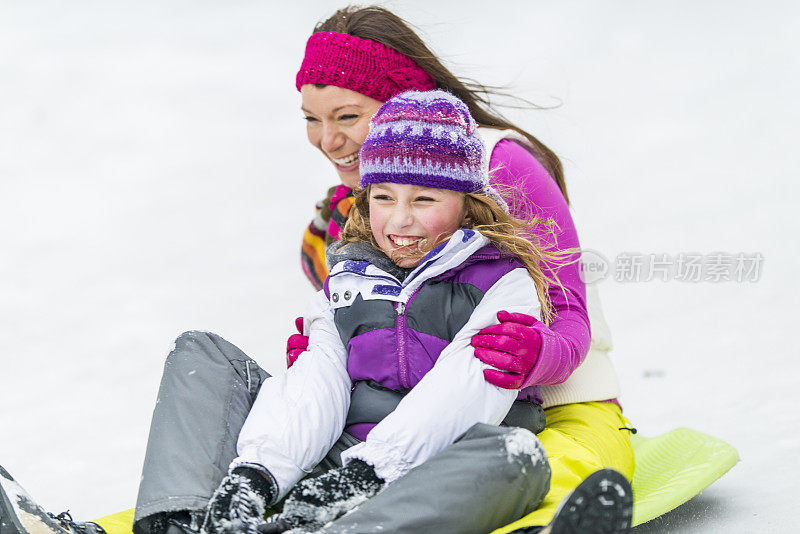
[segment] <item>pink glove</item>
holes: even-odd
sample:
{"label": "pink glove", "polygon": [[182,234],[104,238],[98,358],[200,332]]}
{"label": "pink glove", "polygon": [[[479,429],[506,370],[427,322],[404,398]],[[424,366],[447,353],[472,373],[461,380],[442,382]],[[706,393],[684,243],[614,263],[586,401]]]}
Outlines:
{"label": "pink glove", "polygon": [[295,319],[295,326],[299,333],[290,336],[287,341],[287,348],[286,357],[287,369],[291,367],[302,353],[308,349],[308,337],[303,335],[303,317],[299,317]]}
{"label": "pink glove", "polygon": [[483,371],[485,379],[491,384],[506,389],[520,389],[526,378],[538,361],[542,344],[541,334],[532,326],[540,322],[535,318],[525,314],[501,311],[496,314],[500,324],[488,326],[472,337],[471,344],[475,349],[475,355],[479,360],[500,370],[488,369]]}

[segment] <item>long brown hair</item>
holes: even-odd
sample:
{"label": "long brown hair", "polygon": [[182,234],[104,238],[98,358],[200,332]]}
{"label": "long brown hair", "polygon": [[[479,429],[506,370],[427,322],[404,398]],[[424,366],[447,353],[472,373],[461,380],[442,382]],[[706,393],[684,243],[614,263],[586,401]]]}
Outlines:
{"label": "long brown hair", "polygon": [[[540,245],[535,228],[547,227],[552,233],[555,222],[535,218],[526,220],[515,218],[507,213],[492,197],[482,193],[468,193],[463,195],[466,213],[462,227],[476,230],[485,236],[504,253],[518,257],[524,265],[535,285],[541,308],[542,321],[548,324],[554,317],[554,310],[548,294],[548,287],[552,284],[562,287],[553,268],[577,261],[577,249],[549,250]],[[355,200],[340,238],[344,245],[359,242],[368,243],[379,250],[378,245],[374,238],[369,220],[369,208],[370,186],[355,191]],[[419,249],[414,255],[421,259],[424,254],[434,248],[439,242],[428,242],[419,244]],[[546,264],[550,274],[546,274],[542,266]]]}
{"label": "long brown hair", "polygon": [[359,7],[349,6],[338,10],[330,17],[316,26],[314,32],[322,31],[343,33],[381,43],[411,58],[435,80],[437,88],[446,90],[463,101],[478,124],[495,129],[512,129],[525,137],[533,145],[532,155],[538,159],[556,182],[568,205],[569,202],[562,165],[555,153],[532,135],[505,119],[494,107],[490,100],[493,95],[504,95],[496,88],[487,86],[471,81],[461,81],[444,65],[413,30],[407,22],[387,9],[376,6]]}

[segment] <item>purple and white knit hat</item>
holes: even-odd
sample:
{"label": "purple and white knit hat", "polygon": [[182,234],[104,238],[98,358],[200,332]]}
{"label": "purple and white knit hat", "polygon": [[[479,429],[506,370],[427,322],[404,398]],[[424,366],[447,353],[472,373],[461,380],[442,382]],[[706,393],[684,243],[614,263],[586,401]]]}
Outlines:
{"label": "purple and white knit hat", "polygon": [[488,158],[482,141],[477,132],[477,125],[465,104],[450,93],[441,90],[404,92],[390,99],[381,106],[370,122],[369,132],[360,150],[361,188],[371,184],[389,182],[452,190],[465,193],[485,192],[507,210],[507,205],[488,183]]}

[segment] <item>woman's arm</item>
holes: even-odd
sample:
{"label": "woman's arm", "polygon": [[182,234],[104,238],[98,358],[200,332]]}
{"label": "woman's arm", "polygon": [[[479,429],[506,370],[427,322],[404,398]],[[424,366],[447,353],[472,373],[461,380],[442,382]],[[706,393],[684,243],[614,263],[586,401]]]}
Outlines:
{"label": "woman's arm", "polygon": [[333,312],[324,293],[320,290],[310,305],[304,319],[309,335],[308,351],[293,367],[284,374],[267,379],[262,386],[239,436],[237,446],[239,457],[233,462],[233,466],[245,464],[262,466],[268,470],[278,484],[279,498],[283,497],[299,479],[311,470],[327,453],[342,433],[349,407],[351,382],[346,369],[346,353],[333,320]]}
{"label": "woman's arm", "polygon": [[[536,332],[531,338],[539,343],[538,354],[531,358],[535,362],[526,376],[514,385],[522,387],[538,384],[556,384],[565,381],[582,362],[588,352],[591,336],[587,310],[585,286],[579,275],[579,264],[576,262],[565,266],[545,266],[547,272],[558,279],[562,286],[552,285],[548,291],[556,316],[549,326],[536,322],[532,326],[520,325]],[[554,235],[544,228],[536,228],[536,234],[543,246],[554,246],[559,250],[580,247],[576,230],[566,202],[557,185],[539,161],[527,150],[516,142],[507,139],[499,142],[493,150],[490,161],[490,182],[502,193],[507,191],[514,192],[509,197],[509,206],[513,215],[522,218],[538,217],[553,220],[557,225]],[[487,339],[488,344],[476,343],[477,347],[484,346],[490,351],[496,351],[499,347],[492,347],[491,339]],[[496,354],[495,363],[502,359],[503,354]],[[488,334],[497,334],[489,329]]]}
{"label": "woman's arm", "polygon": [[325,260],[325,250],[330,241],[339,239],[341,231],[347,219],[353,200],[351,189],[346,186],[340,184],[329,189],[326,198],[317,202],[315,216],[304,232],[301,247],[301,266],[308,279],[317,290],[321,289],[328,272]]}
{"label": "woman's arm", "polygon": [[396,409],[370,431],[366,441],[347,450],[342,455],[343,461],[358,458],[374,466],[378,476],[390,483],[439,452],[476,423],[499,424],[506,415],[517,395],[515,390],[500,389],[484,380],[483,371],[489,367],[474,357],[474,350],[470,344],[471,337],[485,326],[496,322],[496,314],[503,309],[539,316],[540,311],[534,285],[525,268],[517,268],[505,275],[487,291],[472,313],[468,322],[442,352],[433,367],[400,403]]}

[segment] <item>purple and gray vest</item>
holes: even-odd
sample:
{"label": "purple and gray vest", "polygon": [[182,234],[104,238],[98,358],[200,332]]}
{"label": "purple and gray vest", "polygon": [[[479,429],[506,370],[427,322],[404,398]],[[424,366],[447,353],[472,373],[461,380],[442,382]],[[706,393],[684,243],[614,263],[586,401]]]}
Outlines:
{"label": "purple and gray vest", "polygon": [[[461,229],[450,240],[436,247],[413,270],[398,268],[386,255],[369,245],[357,243],[344,246],[339,242],[332,244],[327,253],[330,273],[323,286],[325,293],[334,309],[334,320],[341,339],[348,352],[347,371],[354,384],[346,431],[363,441],[373,427],[392,411],[404,394],[414,387],[433,366],[444,349],[467,322],[486,292],[507,273],[524,265],[518,258],[503,253],[483,236],[471,230]],[[518,400],[528,405],[542,403],[536,386],[521,391]]]}

